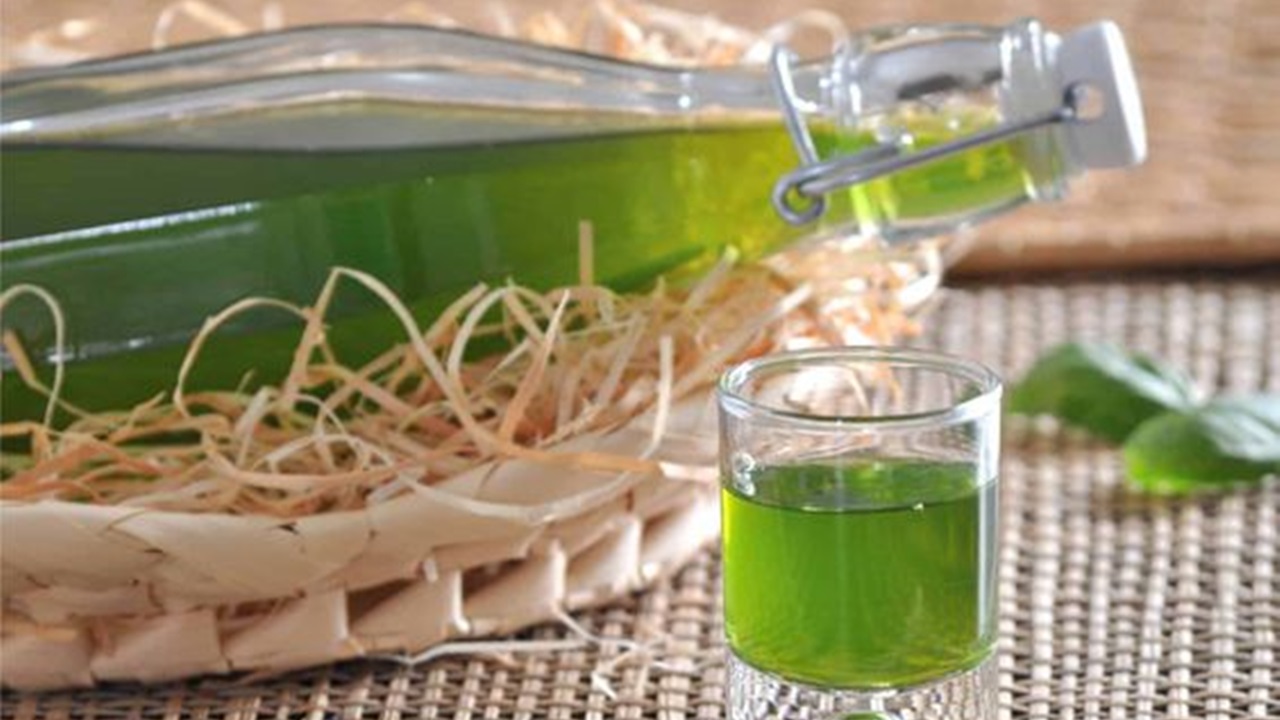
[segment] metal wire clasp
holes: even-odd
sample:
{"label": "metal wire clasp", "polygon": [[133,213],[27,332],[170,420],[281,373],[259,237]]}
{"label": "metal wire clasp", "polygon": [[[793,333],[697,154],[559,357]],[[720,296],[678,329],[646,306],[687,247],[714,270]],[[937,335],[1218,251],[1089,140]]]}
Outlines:
{"label": "metal wire clasp", "polygon": [[772,83],[783,113],[783,118],[801,162],[799,167],[778,180],[773,189],[772,202],[777,212],[792,225],[805,225],[821,217],[827,206],[826,195],[836,190],[852,187],[899,171],[928,163],[943,157],[1000,141],[1044,126],[1079,121],[1079,110],[1086,88],[1079,84],[1068,86],[1061,106],[1040,115],[999,125],[922,150],[905,154],[897,142],[883,142],[861,151],[824,160],[819,159],[810,131],[801,114],[792,74],[793,52],[780,45],[774,48],[771,58]]}

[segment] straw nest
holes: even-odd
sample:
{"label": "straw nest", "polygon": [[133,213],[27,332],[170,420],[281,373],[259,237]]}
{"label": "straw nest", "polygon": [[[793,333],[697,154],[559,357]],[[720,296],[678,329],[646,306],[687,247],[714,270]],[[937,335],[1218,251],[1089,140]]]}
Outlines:
{"label": "straw nest", "polygon": [[[424,329],[379,280],[354,270],[336,269],[312,307],[298,307],[267,299],[245,300],[210,318],[193,341],[171,392],[123,412],[89,413],[59,398],[61,369],[46,383],[12,334],[4,335],[11,377],[49,393],[46,423],[4,423],[3,436],[25,442],[30,453],[6,455],[0,493],[0,564],[4,614],[0,675],[11,688],[52,688],[124,680],[149,682],[211,673],[279,671],[356,656],[401,656],[453,639],[504,633],[633,591],[676,567],[716,533],[716,435],[710,387],[726,364],[775,349],[818,343],[887,342],[913,330],[912,317],[936,288],[940,259],[928,246],[898,257],[849,243],[789,254],[766,265],[740,265],[728,257],[693,286],[621,297],[592,282],[587,262],[578,285],[541,292],[513,285],[473,288]],[[253,390],[187,390],[186,375],[199,363],[203,343],[232,317],[264,308],[296,314],[302,329],[292,369],[280,382]],[[365,287],[402,323],[406,340],[362,367],[347,367],[325,341],[326,318],[333,293],[343,282]],[[44,301],[61,328],[56,298],[39,288],[16,285],[0,296],[0,310],[14,302]],[[467,349],[482,337],[507,350],[476,360]],[[55,413],[74,418],[57,428]]]}

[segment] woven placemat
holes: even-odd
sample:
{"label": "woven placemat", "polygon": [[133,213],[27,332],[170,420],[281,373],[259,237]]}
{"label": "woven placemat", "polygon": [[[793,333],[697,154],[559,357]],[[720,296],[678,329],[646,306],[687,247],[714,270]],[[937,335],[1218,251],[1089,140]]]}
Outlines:
{"label": "woven placemat", "polygon": [[[1194,718],[1207,720],[1280,718],[1280,482],[1216,497],[1171,500],[1147,498],[1124,490],[1115,450],[1046,423],[1017,421],[1007,425],[1003,480],[1002,679],[1005,716],[1015,718]],[[259,682],[211,680],[150,688],[120,687],[46,695],[7,694],[0,705],[2,717],[195,719],[306,718],[548,718],[722,718],[722,656],[717,556],[710,549],[685,570],[652,591],[577,617],[592,634],[643,642],[648,650],[620,659],[626,648],[608,646],[511,658],[452,658],[414,667],[361,662]],[[1190,372],[1202,387],[1226,391],[1280,390],[1280,267],[1241,275],[974,285],[952,291],[929,321],[930,333],[921,343],[982,359],[1014,375],[1047,346],[1068,338],[1114,340],[1168,359]],[[522,637],[572,638],[565,628],[545,626]]]}

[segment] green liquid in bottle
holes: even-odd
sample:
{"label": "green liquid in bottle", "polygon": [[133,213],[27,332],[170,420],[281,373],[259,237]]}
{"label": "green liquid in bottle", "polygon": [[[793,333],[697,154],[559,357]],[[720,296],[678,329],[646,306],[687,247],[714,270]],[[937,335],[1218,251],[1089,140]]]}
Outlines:
{"label": "green liquid in bottle", "polygon": [[913,686],[974,667],[991,654],[996,637],[995,568],[996,482],[975,478],[971,465],[886,460],[854,465],[773,467],[750,477],[751,497],[731,488],[722,492],[725,614],[726,632],[733,651],[748,664],[792,681],[837,688],[858,689]]}
{"label": "green liquid in bottle", "polygon": [[[543,290],[576,281],[578,221],[594,224],[596,279],[620,291],[640,288],[662,274],[698,272],[733,245],[747,258],[756,258],[822,227],[788,227],[769,205],[772,183],[798,163],[783,126],[763,120],[686,125],[667,119],[402,106],[389,103],[349,103],[219,119],[96,137],[6,143],[0,201],[5,240],[0,246],[6,285],[33,282],[60,299],[70,333],[65,398],[90,410],[128,406],[170,389],[187,343],[206,317],[246,296],[266,296],[309,305],[333,266],[353,266],[378,276],[403,298],[423,325],[476,282],[516,282]],[[949,158],[832,199],[827,227],[945,216],[1024,195],[1028,178],[1015,146],[1004,144]],[[188,388],[235,388],[250,371],[253,383],[278,381],[288,367],[298,335],[296,321],[282,312],[259,311],[238,320],[206,347]],[[340,291],[329,337],[344,362],[357,365],[404,338],[402,328],[364,292]],[[52,351],[52,322],[39,304],[23,301],[6,310],[5,327],[15,329],[33,359]],[[45,400],[16,381],[3,383],[4,419],[38,418]],[[870,136],[818,128],[818,144],[829,152],[867,145]],[[957,130],[940,123],[917,132],[917,147],[942,140]],[[344,140],[340,148],[301,142],[309,131]]]}

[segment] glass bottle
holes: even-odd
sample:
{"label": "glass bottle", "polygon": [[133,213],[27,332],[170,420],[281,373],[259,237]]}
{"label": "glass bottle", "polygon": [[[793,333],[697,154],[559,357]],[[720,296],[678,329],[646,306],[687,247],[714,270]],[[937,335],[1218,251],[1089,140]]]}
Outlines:
{"label": "glass bottle", "polygon": [[[595,279],[619,290],[637,289],[661,274],[697,272],[732,246],[751,259],[799,239],[862,233],[897,243],[953,230],[1030,201],[1061,198],[1071,178],[1090,168],[1132,165],[1144,155],[1141,111],[1120,33],[1110,24],[1092,25],[1060,37],[1026,20],[1007,27],[931,26],[876,30],[852,38],[829,57],[798,63],[781,49],[768,67],[663,69],[461,32],[416,27],[374,26],[299,29],[7,76],[0,80],[0,147],[4,155],[0,255],[6,286],[33,282],[58,296],[68,323],[66,398],[92,409],[138,402],[170,387],[187,341],[208,315],[247,295],[309,303],[334,265],[355,267],[375,274],[399,293],[423,323],[480,280],[552,287],[578,278],[577,227],[585,219],[595,226]],[[258,381],[274,379],[287,365],[297,335],[288,317],[265,312],[244,318],[204,355],[195,385],[234,386],[250,368]],[[356,363],[401,338],[395,323],[353,294],[341,298],[330,338],[344,358]],[[53,326],[41,308],[21,302],[6,310],[5,322],[39,363],[53,355]],[[43,400],[11,381],[2,388],[6,420],[37,416]],[[1081,119],[1085,87],[1098,116]]]}

